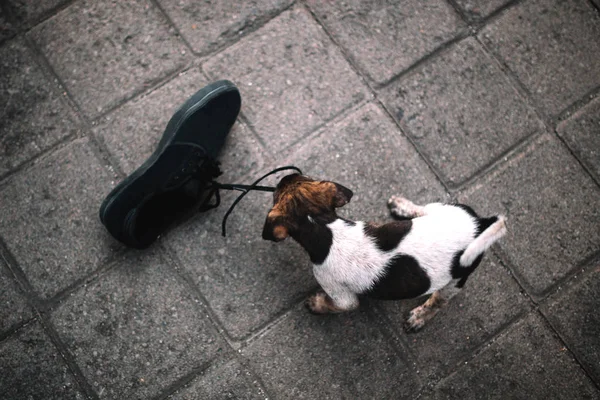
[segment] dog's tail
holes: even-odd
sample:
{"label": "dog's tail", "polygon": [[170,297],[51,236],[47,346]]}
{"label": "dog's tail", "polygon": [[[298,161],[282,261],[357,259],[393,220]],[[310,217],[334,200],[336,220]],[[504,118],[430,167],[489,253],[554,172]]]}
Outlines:
{"label": "dog's tail", "polygon": [[466,267],[471,266],[474,261],[478,257],[494,243],[506,234],[507,230],[506,225],[506,220],[504,216],[500,215],[492,218],[497,220],[490,225],[478,236],[469,244],[461,256],[459,261],[461,266]]}

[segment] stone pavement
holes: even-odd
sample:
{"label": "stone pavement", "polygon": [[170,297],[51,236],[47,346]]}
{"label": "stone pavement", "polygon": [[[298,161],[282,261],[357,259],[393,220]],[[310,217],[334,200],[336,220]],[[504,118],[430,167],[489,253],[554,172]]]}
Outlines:
{"label": "stone pavement", "polygon": [[[600,0],[345,0],[194,1],[190,0],[3,0],[0,9],[0,399],[600,399],[600,56]],[[127,250],[107,235],[96,213],[104,196],[151,153],[175,108],[207,82],[224,78],[234,81],[242,91],[243,107],[222,157],[226,182],[246,183],[274,167],[294,163],[310,175],[340,182],[356,192],[343,214],[354,219],[390,220],[384,202],[395,193],[420,202],[463,200],[482,214],[506,214],[510,233],[491,250],[462,293],[420,333],[406,335],[401,326],[408,311],[423,299],[400,302],[365,301],[356,313],[319,317],[308,314],[302,300],[317,289],[308,258],[294,242],[275,244],[261,240],[261,229],[272,196],[257,192],[246,197],[228,221],[229,237],[220,237],[220,221],[234,194],[224,196],[223,207],[187,220],[145,251]]]}

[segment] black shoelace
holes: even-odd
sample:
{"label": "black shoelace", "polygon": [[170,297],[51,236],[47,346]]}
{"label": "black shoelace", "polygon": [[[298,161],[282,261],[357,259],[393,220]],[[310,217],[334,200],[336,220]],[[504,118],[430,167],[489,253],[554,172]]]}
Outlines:
{"label": "black shoelace", "polygon": [[[210,178],[208,189],[209,193],[206,198],[200,206],[199,211],[203,212],[220,206],[221,198],[219,190],[234,190],[242,192],[235,200],[224,215],[222,222],[222,236],[226,237],[226,223],[227,219],[237,204],[252,190],[270,192],[274,192],[276,188],[269,186],[259,186],[258,184],[264,179],[276,173],[287,170],[294,170],[302,175],[302,170],[294,166],[285,166],[277,168],[260,177],[250,185],[238,184],[223,184],[215,181],[214,179],[222,174],[218,162],[211,159],[205,158],[194,174],[199,179],[205,179],[208,175]],[[214,196],[215,202],[211,204],[211,200]]]}

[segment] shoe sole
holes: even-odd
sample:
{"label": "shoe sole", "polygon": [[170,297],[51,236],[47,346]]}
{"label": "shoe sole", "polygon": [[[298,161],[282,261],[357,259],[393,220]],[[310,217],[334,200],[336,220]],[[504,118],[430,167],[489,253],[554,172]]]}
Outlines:
{"label": "shoe sole", "polygon": [[[174,117],[170,120],[164,133],[156,149],[148,159],[137,169],[114,188],[105,199],[101,205],[99,212],[100,221],[104,224],[105,218],[114,200],[126,190],[133,182],[144,174],[147,170],[153,166],[163,153],[165,148],[171,143],[180,127],[187,118],[214,98],[225,92],[232,91],[238,91],[237,87],[231,82],[226,80],[221,80],[208,85],[196,93],[181,106],[175,113]],[[182,114],[177,117],[178,112]],[[174,127],[169,129],[170,125]]]}

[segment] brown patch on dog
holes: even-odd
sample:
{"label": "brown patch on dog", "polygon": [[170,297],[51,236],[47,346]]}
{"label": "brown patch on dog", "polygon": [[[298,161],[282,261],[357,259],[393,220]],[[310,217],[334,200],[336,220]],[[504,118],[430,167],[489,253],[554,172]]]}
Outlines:
{"label": "brown patch on dog", "polygon": [[424,304],[413,309],[410,313],[405,325],[405,330],[408,332],[416,332],[423,328],[425,323],[435,316],[440,309],[446,302],[439,291],[435,291]]}
{"label": "brown patch on dog", "polygon": [[331,298],[325,292],[320,292],[306,299],[306,305],[312,313],[318,314],[335,313],[340,313],[348,310],[337,307]]}

